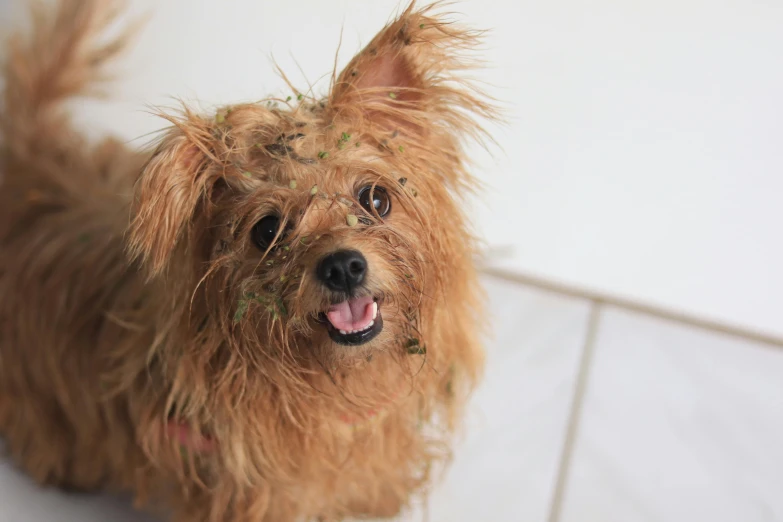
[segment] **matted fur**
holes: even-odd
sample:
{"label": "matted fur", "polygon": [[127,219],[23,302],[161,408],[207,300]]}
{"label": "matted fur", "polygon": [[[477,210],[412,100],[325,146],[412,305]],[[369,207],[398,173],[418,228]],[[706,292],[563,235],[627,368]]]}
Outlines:
{"label": "matted fur", "polygon": [[[172,124],[151,151],[133,151],[111,138],[93,146],[71,128],[61,102],[94,87],[104,64],[125,46],[125,36],[101,47],[96,39],[119,11],[107,0],[61,0],[53,12],[37,8],[32,33],[10,41],[0,122],[3,178],[0,205],[0,430],[15,461],[41,483],[80,489],[133,490],[140,506],[161,507],[177,521],[283,521],[395,515],[417,494],[425,495],[434,469],[448,461],[450,444],[464,405],[481,373],[483,358],[480,343],[482,309],[473,258],[475,251],[461,197],[475,184],[466,169],[462,140],[482,134],[475,117],[494,117],[492,105],[462,76],[481,34],[451,24],[435,8],[410,5],[334,78],[327,98],[303,96],[226,107],[204,116],[185,107],[178,113],[160,114]],[[317,319],[333,298],[315,281],[315,266],[324,255],[339,248],[361,250],[371,267],[364,291],[380,299],[385,326],[378,338],[357,349],[334,345]],[[281,215],[287,231],[264,253],[250,241],[252,225],[270,212]],[[363,210],[356,198],[357,189],[368,184],[382,186],[392,195],[392,214],[382,219]],[[188,429],[185,445],[165,429],[169,421]]]}

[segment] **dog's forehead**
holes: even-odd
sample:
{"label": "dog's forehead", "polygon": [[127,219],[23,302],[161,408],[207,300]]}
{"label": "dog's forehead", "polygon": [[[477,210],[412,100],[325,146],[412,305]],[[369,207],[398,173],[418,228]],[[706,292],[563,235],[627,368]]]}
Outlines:
{"label": "dog's forehead", "polygon": [[353,197],[367,184],[378,183],[389,189],[398,188],[399,180],[416,180],[416,172],[425,171],[415,149],[411,148],[403,133],[392,128],[374,129],[359,118],[347,118],[330,111],[326,102],[315,102],[282,108],[262,103],[230,106],[218,112],[211,131],[212,147],[223,160],[219,161],[215,171],[232,178],[238,186],[264,199],[285,200],[298,197],[305,201],[310,191],[332,195],[338,194]]}
{"label": "dog's forehead", "polygon": [[249,173],[267,181],[286,185],[303,181],[330,184],[367,176],[384,169],[383,152],[385,141],[378,145],[377,140],[345,124],[334,123],[323,117],[319,110],[276,113],[275,120],[264,122],[251,132],[252,143],[248,160],[257,167]]}

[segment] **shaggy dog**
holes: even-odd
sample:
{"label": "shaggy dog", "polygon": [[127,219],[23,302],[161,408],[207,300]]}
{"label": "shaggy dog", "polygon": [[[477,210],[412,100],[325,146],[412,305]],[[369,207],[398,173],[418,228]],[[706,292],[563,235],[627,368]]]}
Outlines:
{"label": "shaggy dog", "polygon": [[481,34],[452,24],[433,7],[408,6],[333,78],[325,98],[292,89],[288,97],[222,107],[207,116],[188,109],[162,115],[170,125],[148,151],[131,150],[115,139],[90,144],[72,128],[62,105],[71,97],[88,92],[102,78],[103,66],[124,48],[128,34],[107,43],[100,36],[120,11],[109,0],[60,0],[55,8],[34,8],[32,30],[9,40],[0,128],[0,432],[14,461],[38,482],[81,491],[100,489],[134,492],[138,506],[162,511],[176,521],[287,521],[396,516],[417,495],[425,495],[436,471],[449,460],[451,443],[463,408],[482,371],[483,352],[480,343],[482,308],[474,259],[476,248],[463,198],[476,184],[467,171],[464,138],[482,138],[479,120],[496,116],[493,104],[464,77]]}

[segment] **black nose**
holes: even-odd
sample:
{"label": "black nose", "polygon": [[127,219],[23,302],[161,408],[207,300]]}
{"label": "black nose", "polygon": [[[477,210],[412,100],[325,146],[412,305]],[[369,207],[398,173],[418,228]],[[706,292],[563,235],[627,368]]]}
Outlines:
{"label": "black nose", "polygon": [[352,250],[340,250],[325,257],[321,260],[317,268],[317,275],[321,282],[331,290],[350,293],[357,287],[363,283],[367,270],[367,263],[365,258],[360,252]]}

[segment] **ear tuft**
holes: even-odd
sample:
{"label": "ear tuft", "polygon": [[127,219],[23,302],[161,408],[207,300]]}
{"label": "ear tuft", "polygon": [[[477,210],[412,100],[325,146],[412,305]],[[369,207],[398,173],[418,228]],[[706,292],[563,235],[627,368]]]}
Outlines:
{"label": "ear tuft", "polygon": [[136,185],[132,220],[129,230],[128,244],[131,256],[145,264],[151,277],[164,270],[193,216],[210,182],[204,172],[212,160],[178,128],[174,128],[160,143],[146,165]]}
{"label": "ear tuft", "polygon": [[428,127],[445,125],[455,131],[462,131],[475,136],[482,132],[476,118],[496,119],[497,114],[488,97],[462,74],[481,65],[471,55],[481,44],[482,33],[460,27],[436,13],[437,3],[417,10],[413,1],[398,18],[382,29],[364,49],[355,56],[334,82],[330,98],[330,106],[336,114],[359,122],[354,122],[383,132],[396,128],[421,137]]}

